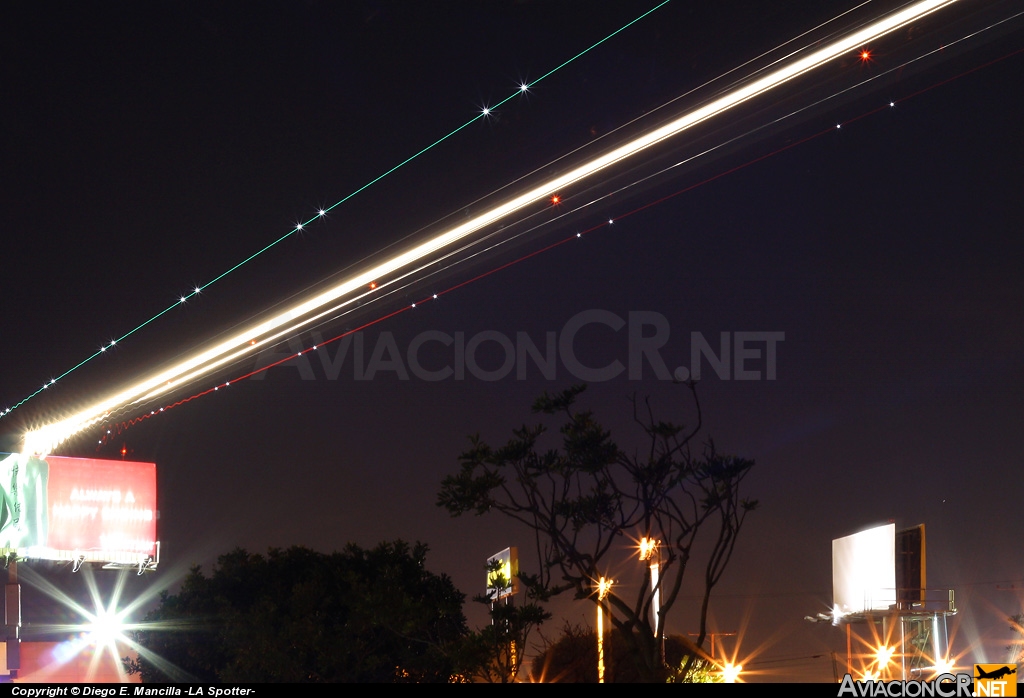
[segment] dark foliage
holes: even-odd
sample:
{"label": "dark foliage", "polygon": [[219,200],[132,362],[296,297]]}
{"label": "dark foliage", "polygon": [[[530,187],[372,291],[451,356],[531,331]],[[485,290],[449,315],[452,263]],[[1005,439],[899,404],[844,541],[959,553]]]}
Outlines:
{"label": "dark foliage", "polygon": [[344,551],[326,555],[301,547],[269,551],[266,557],[237,550],[221,557],[209,577],[196,566],[176,594],[163,594],[160,606],[145,619],[153,628],[137,634],[139,643],[149,651],[128,668],[141,673],[144,681],[272,682],[448,682],[456,669],[450,653],[468,634],[462,608],[464,597],[445,575],[438,576],[425,569],[426,545],[397,541],[366,550],[351,544]]}
{"label": "dark foliage", "polygon": [[1024,614],[1016,614],[1007,618],[1016,641],[1006,647],[1010,655],[1009,661],[1017,663],[1024,663]]}

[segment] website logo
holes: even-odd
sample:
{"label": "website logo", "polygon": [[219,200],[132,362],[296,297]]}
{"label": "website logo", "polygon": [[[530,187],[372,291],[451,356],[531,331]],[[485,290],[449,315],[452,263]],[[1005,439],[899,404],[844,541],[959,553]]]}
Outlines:
{"label": "website logo", "polygon": [[981,697],[1017,697],[1017,665],[1003,664],[974,664],[974,681],[975,687],[974,696]]}
{"label": "website logo", "polygon": [[856,698],[968,698],[977,694],[971,693],[972,676],[966,673],[942,673],[930,681],[917,680],[883,681],[875,680],[855,681],[849,673],[844,676],[838,692],[838,698],[849,696]]}

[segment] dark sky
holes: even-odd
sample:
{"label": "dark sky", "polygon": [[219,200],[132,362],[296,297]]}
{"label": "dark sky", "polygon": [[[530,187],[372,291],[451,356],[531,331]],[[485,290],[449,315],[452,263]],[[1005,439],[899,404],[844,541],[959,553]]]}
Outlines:
{"label": "dark sky", "polygon": [[[740,655],[762,646],[760,668],[776,679],[831,680],[828,652],[846,644],[839,631],[801,621],[831,602],[831,540],[873,524],[927,525],[929,587],[955,588],[960,609],[954,651],[999,662],[1008,639],[1004,619],[1024,604],[1020,468],[1024,454],[1024,284],[1021,280],[1024,140],[1020,135],[1024,35],[1018,20],[957,45],[954,40],[1012,14],[1011,3],[972,3],[881,41],[867,62],[851,56],[644,158],[639,167],[575,192],[566,209],[710,146],[737,139],[728,147],[528,235],[515,249],[502,249],[317,331],[327,338],[584,229],[595,231],[365,330],[367,356],[386,331],[403,351],[421,332],[526,334],[538,344],[584,310],[659,314],[672,330],[663,353],[670,368],[689,363],[692,336],[755,331],[780,332],[775,380],[726,380],[707,369],[699,387],[705,427],[719,449],[757,460],[746,487],[762,506],[750,520],[711,608],[715,630],[745,630]],[[655,3],[517,3],[309,3],[21,7],[0,29],[0,210],[4,255],[1,408],[10,406],[109,342],[479,113],[649,9]],[[324,551],[400,537],[430,544],[430,563],[470,595],[480,592],[484,559],[508,545],[529,546],[527,533],[497,518],[451,519],[434,504],[441,479],[452,472],[471,432],[498,443],[526,420],[534,397],[577,382],[563,366],[551,381],[531,368],[525,379],[403,380],[394,370],[356,381],[350,357],[333,379],[316,358],[308,381],[294,363],[147,420],[97,450],[95,433],[72,442],[60,454],[116,458],[120,447],[159,466],[161,567],[144,585],[172,585],[178,572],[240,545],[254,551],[302,543]],[[477,199],[583,146],[604,147],[599,137],[853,6],[849,3],[690,3],[673,1],[224,279],[0,421],[6,437],[47,421],[444,217],[457,221],[480,210]],[[583,399],[627,451],[643,444],[630,418],[630,395],[648,396],[666,419],[693,420],[684,390],[645,366],[641,377],[593,382]],[[591,325],[581,336],[580,358],[594,367],[628,357],[627,333]],[[727,80],[648,117],[679,113],[728,84]],[[669,622],[671,632],[695,631],[694,615],[684,608]],[[559,612],[574,622],[590,621],[591,607],[563,605]],[[869,78],[877,79],[832,100],[809,106]],[[805,107],[800,114],[770,128],[768,122]],[[889,72],[944,45],[944,51]],[[250,371],[250,360],[222,379]]]}

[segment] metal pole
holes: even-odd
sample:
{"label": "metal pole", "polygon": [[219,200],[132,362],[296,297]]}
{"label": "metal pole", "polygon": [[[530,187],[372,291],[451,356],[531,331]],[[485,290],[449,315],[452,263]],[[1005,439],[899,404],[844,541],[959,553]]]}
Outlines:
{"label": "metal pole", "polygon": [[21,609],[20,586],[18,579],[16,557],[12,556],[8,563],[8,578],[5,590],[6,657],[6,662],[11,678],[16,678],[20,667],[20,643]]}

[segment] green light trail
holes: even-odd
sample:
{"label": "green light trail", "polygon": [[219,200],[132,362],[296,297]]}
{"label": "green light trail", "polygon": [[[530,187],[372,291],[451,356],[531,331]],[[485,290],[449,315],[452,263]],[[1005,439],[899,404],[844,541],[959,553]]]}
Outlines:
{"label": "green light trail", "polygon": [[0,412],[1,419],[70,374],[116,346],[116,344],[131,336],[164,315],[285,240],[399,169],[450,138],[511,100],[526,93],[537,84],[650,15],[672,0],[664,0],[652,8],[565,61],[533,81],[523,84],[515,92],[477,115],[350,193],[329,207],[319,210],[316,215],[304,222],[298,224],[288,232],[247,257],[204,284],[198,286],[171,305],[122,335],[54,378],[12,406]]}

